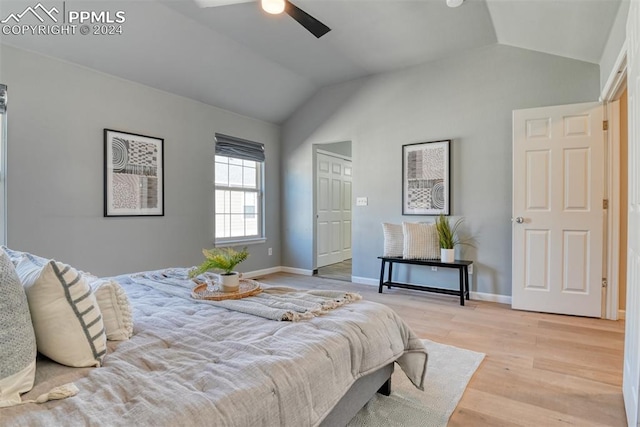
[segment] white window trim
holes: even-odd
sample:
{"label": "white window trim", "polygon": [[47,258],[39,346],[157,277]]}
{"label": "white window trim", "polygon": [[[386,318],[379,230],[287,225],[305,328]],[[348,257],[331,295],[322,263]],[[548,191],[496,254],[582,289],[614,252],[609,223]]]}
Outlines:
{"label": "white window trim", "polygon": [[[266,242],[265,221],[266,200],[265,199],[265,162],[257,162],[259,171],[258,176],[258,189],[253,189],[244,187],[227,185],[229,186],[219,185],[215,185],[215,159],[214,162],[214,190],[213,194],[214,202],[213,237],[214,247],[224,247],[244,245],[252,245]],[[258,225],[258,235],[253,235],[244,237],[240,236],[226,237],[216,238],[216,227],[215,194],[215,190],[241,191],[257,193],[258,200],[258,204],[261,210]],[[223,156],[230,158],[230,156]]]}

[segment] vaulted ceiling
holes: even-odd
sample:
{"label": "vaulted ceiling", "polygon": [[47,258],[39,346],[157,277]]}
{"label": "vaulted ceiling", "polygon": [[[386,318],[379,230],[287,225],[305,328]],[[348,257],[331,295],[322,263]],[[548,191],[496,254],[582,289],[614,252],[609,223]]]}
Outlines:
{"label": "vaulted ceiling", "polygon": [[[80,10],[125,11],[126,18],[120,35],[1,35],[2,43],[42,53],[269,122],[281,123],[321,87],[360,77],[402,68],[458,54],[468,50],[499,43],[553,54],[598,64],[621,0],[467,0],[458,8],[448,8],[443,0],[292,0],[295,4],[333,29],[318,40],[287,15],[268,15],[254,2],[201,9],[193,0],[57,1],[41,0],[44,6]],[[37,1],[3,0],[0,4],[0,20],[34,5]]]}

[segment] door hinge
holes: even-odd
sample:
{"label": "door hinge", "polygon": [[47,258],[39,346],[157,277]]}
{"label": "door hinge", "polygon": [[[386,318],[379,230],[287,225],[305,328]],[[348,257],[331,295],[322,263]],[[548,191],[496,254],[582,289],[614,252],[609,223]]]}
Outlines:
{"label": "door hinge", "polygon": [[606,209],[604,210],[608,209],[608,201],[609,203],[608,199],[603,199],[603,209]]}
{"label": "door hinge", "polygon": [[608,130],[608,120],[604,120],[603,123],[603,130],[606,131]]}
{"label": "door hinge", "polygon": [[603,288],[607,288],[608,284],[607,280],[608,279],[604,278],[602,280],[602,286]]}

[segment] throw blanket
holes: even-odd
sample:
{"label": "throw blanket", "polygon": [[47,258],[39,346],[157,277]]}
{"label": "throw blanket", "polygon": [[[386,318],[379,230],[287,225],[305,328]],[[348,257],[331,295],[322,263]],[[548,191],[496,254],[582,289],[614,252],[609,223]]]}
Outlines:
{"label": "throw blanket", "polygon": [[[208,300],[195,300],[201,302],[235,311],[278,321],[294,321],[307,320],[319,315],[325,314],[330,310],[361,299],[360,295],[355,293],[327,290],[302,291],[292,288],[284,287],[267,287],[262,284],[263,292],[258,295],[237,300],[212,301]],[[195,284],[188,276],[189,270],[184,268],[169,269],[149,272],[138,273],[131,276],[131,280],[136,284],[157,289],[169,294],[181,297],[188,295]]]}

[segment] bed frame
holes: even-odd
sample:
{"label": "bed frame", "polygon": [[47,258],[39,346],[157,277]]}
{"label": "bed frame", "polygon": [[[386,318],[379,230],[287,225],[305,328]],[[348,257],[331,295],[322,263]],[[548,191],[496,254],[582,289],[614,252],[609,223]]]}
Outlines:
{"label": "bed frame", "polygon": [[393,362],[365,376],[358,379],[336,405],[325,419],[321,422],[320,427],[328,427],[345,426],[377,392],[389,397],[391,390],[391,378],[394,368]]}

